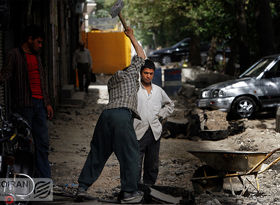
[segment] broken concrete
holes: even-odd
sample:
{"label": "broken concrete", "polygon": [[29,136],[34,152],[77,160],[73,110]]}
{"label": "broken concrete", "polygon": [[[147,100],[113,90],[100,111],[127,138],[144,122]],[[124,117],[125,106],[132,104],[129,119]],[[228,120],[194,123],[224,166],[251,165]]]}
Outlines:
{"label": "broken concrete", "polygon": [[187,138],[191,136],[198,136],[200,129],[200,125],[199,116],[196,114],[189,113],[186,117],[182,118],[168,118],[166,123],[164,123],[163,128],[163,137],[166,138],[178,138],[179,135],[180,137],[181,138]]}
{"label": "broken concrete", "polygon": [[216,83],[226,81],[232,79],[234,79],[234,77],[227,75],[215,72],[210,71],[206,71],[204,68],[198,67],[196,68],[186,68],[182,69],[182,83],[187,83],[195,85],[195,87],[199,88],[203,88]]}
{"label": "broken concrete", "polygon": [[199,136],[201,140],[211,140],[213,141],[220,140],[224,139],[228,137],[229,131],[227,130],[203,130],[199,132]]}
{"label": "broken concrete", "polygon": [[195,95],[196,93],[195,94],[195,89],[196,89],[194,85],[188,84],[182,84],[181,88],[178,90],[178,94],[179,94],[187,98],[189,98]]}

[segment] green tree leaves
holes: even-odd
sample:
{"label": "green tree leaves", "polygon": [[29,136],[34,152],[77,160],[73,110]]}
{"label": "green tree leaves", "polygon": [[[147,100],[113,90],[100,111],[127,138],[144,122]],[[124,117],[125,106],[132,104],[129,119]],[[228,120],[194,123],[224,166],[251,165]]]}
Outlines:
{"label": "green tree leaves", "polygon": [[[160,47],[170,46],[186,37],[194,37],[197,44],[200,41],[206,41],[211,42],[212,39],[217,39],[217,42],[227,41],[228,45],[234,50],[235,59],[241,62],[245,67],[269,51],[272,44],[279,50],[280,44],[280,40],[275,38],[276,44],[271,40],[269,46],[265,46],[266,39],[273,39],[273,35],[277,36],[280,32],[279,25],[280,16],[279,14],[280,8],[278,0],[183,0],[124,0],[125,6],[121,12],[129,25],[134,28],[136,36],[143,44],[153,49]],[[106,16],[106,11],[109,11],[115,0],[96,0],[98,13],[99,16]],[[264,16],[269,13],[271,16]],[[260,17],[261,13],[265,18]],[[275,33],[272,33],[274,27]]]}

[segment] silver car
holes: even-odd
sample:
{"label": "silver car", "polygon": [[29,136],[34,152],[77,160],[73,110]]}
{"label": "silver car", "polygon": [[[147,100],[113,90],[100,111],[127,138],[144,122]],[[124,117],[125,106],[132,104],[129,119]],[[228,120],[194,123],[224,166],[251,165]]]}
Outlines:
{"label": "silver car", "polygon": [[197,103],[199,108],[206,109],[218,109],[232,114],[242,118],[249,118],[256,112],[264,108],[275,107],[280,105],[280,55],[275,55],[271,56],[268,56],[261,59],[251,66],[250,68],[240,75],[238,79],[215,84],[201,90],[198,102]]}

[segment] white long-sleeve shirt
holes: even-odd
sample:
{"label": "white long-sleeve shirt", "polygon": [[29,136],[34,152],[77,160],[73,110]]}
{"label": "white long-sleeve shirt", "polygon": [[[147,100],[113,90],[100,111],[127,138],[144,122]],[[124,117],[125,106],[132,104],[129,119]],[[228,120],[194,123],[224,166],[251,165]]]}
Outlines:
{"label": "white long-sleeve shirt", "polygon": [[74,69],[77,68],[77,64],[80,63],[87,63],[89,64],[89,68],[92,68],[92,60],[91,55],[88,49],[86,48],[85,47],[83,51],[82,51],[79,49],[76,50],[73,57],[73,67]]}
{"label": "white long-sleeve shirt", "polygon": [[138,98],[137,110],[142,120],[134,119],[134,128],[139,141],[143,136],[150,126],[152,130],[155,140],[157,140],[160,138],[162,131],[162,126],[159,121],[159,117],[165,118],[169,116],[174,110],[174,104],[170,98],[167,95],[163,89],[156,85],[152,83],[152,89],[150,95],[141,83],[140,84],[139,90],[137,94]]}

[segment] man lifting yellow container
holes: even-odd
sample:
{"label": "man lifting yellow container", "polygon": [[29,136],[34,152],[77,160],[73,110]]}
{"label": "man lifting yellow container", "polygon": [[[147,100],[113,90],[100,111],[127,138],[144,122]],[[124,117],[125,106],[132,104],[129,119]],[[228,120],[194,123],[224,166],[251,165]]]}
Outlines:
{"label": "man lifting yellow container", "polygon": [[96,31],[92,31],[84,35],[84,39],[91,54],[93,63],[92,68],[92,72],[95,73],[113,74],[117,71],[122,69],[127,66],[131,64],[131,44],[129,40],[125,35],[124,32],[116,32]]}

